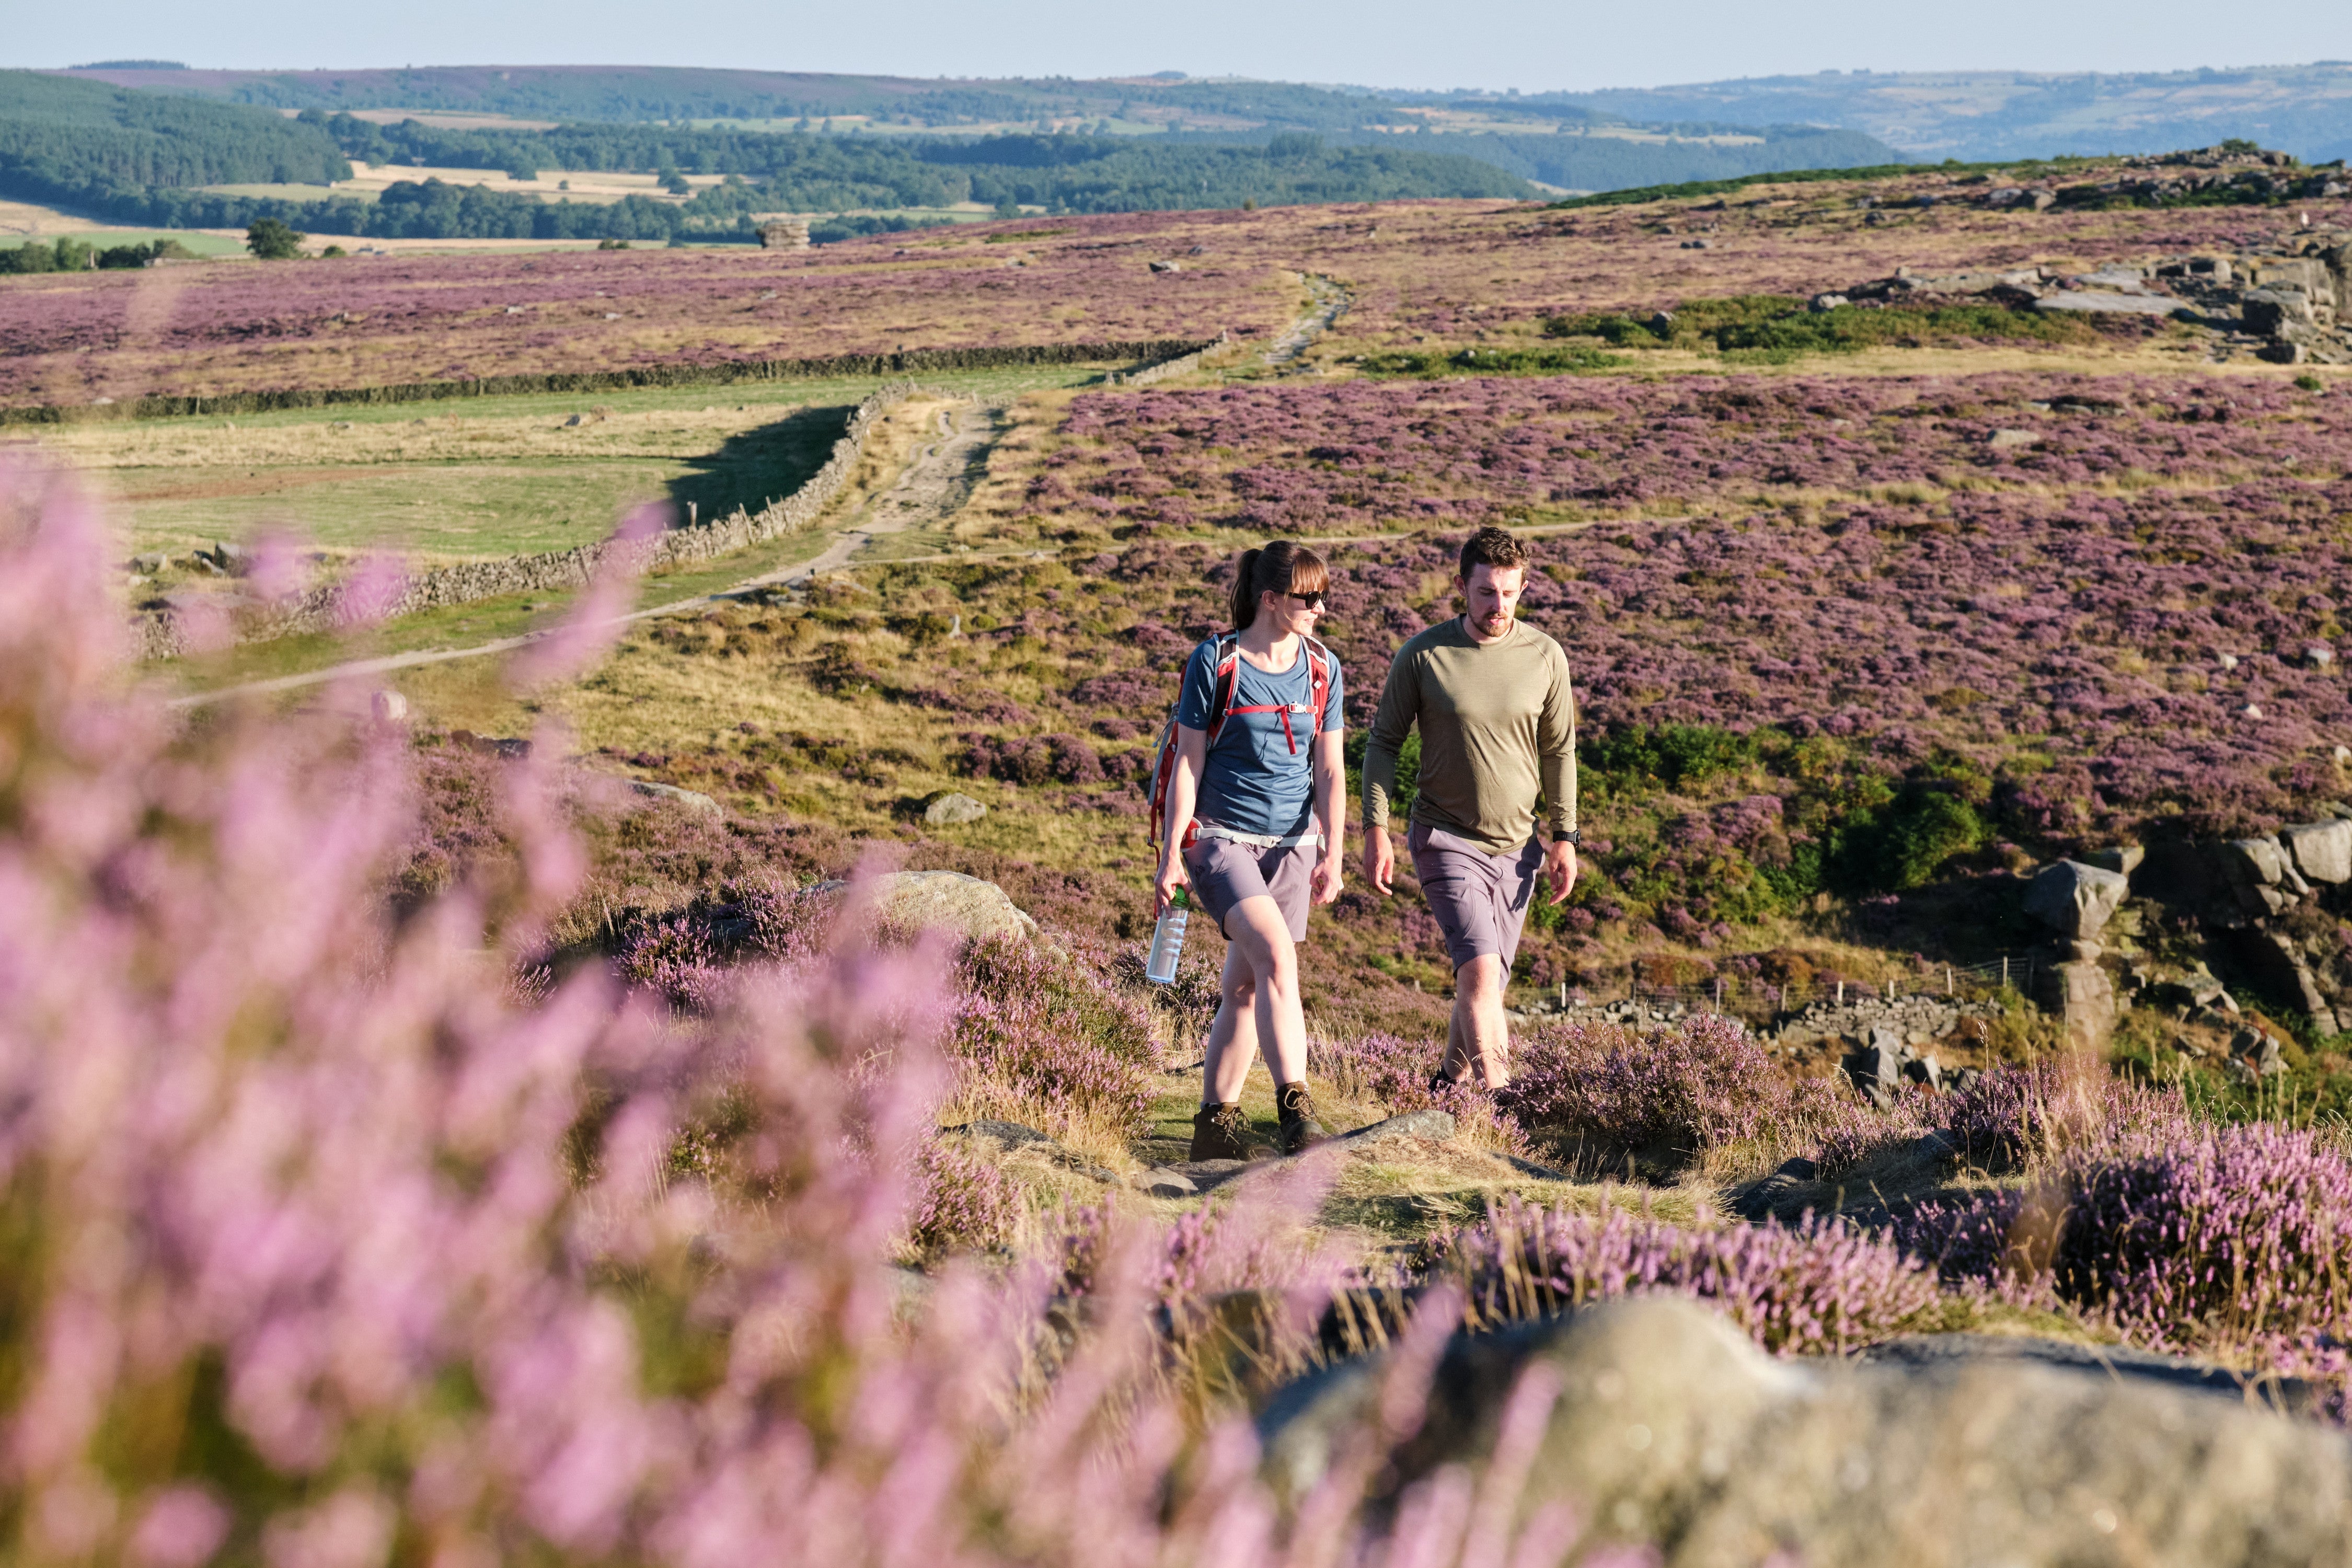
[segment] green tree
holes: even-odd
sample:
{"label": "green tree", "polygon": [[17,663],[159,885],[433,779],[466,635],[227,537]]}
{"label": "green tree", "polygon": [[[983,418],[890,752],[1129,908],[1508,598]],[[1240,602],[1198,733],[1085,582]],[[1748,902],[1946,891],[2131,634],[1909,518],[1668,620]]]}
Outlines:
{"label": "green tree", "polygon": [[266,260],[288,259],[299,256],[307,237],[278,219],[264,217],[256,221],[247,230],[247,247],[256,258]]}

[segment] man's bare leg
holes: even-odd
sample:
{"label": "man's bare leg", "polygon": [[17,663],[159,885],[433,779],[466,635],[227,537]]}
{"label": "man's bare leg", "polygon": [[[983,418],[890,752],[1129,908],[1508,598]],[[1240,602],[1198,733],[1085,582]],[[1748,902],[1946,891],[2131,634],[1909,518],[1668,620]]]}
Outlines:
{"label": "man's bare leg", "polygon": [[1482,953],[1458,968],[1444,1071],[1458,1082],[1475,1063],[1488,1089],[1499,1089],[1508,1082],[1508,1032],[1504,1003],[1506,972],[1499,955]]}

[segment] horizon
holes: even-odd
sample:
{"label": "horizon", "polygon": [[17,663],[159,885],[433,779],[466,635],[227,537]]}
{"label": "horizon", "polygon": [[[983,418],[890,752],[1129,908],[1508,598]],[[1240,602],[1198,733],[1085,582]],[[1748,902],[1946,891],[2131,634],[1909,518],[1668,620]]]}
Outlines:
{"label": "horizon", "polygon": [[[1444,26],[1395,0],[1341,12],[1306,7],[1273,16],[1225,0],[1181,17],[1104,17],[1065,0],[1036,0],[1009,15],[928,3],[883,19],[826,12],[777,16],[732,0],[686,0],[658,42],[646,37],[639,16],[612,0],[592,0],[566,16],[567,61],[550,60],[537,16],[426,0],[394,17],[336,16],[268,0],[226,16],[196,14],[140,0],[102,15],[51,13],[20,18],[0,47],[0,67],[53,71],[110,59],[178,59],[194,69],[278,71],[464,68],[428,62],[458,37],[478,58],[511,68],[750,69],[926,80],[1025,79],[1125,79],[1176,69],[1192,78],[1360,87],[1370,91],[1572,93],[1651,89],[1786,77],[2009,72],[2039,77],[2274,69],[2281,66],[2213,62],[2200,35],[2207,14],[2181,0],[2156,0],[2123,38],[2105,17],[2053,16],[2021,0],[1997,0],[1961,39],[1921,21],[1890,30],[1882,13],[1855,0],[1823,0],[1763,16],[1731,0],[1695,0],[1673,18],[1675,47],[1659,48],[1657,15],[1594,5],[1563,14],[1523,0],[1493,0],[1448,13]],[[2352,11],[2316,0],[2270,0],[2238,12],[2233,36],[2301,39],[2308,66],[2352,59]],[[291,56],[325,63],[226,63]]]}

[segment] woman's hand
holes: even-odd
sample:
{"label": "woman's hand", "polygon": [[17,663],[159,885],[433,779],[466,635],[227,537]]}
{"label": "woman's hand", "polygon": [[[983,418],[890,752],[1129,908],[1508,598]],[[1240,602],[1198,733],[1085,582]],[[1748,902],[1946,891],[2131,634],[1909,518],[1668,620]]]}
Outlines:
{"label": "woman's hand", "polygon": [[1155,877],[1155,900],[1153,914],[1155,921],[1171,906],[1174,893],[1189,885],[1189,876],[1183,865],[1181,853],[1172,845],[1163,855]]}
{"label": "woman's hand", "polygon": [[1336,840],[1315,867],[1310,882],[1315,904],[1328,906],[1335,902],[1342,889],[1344,872],[1344,857]]}

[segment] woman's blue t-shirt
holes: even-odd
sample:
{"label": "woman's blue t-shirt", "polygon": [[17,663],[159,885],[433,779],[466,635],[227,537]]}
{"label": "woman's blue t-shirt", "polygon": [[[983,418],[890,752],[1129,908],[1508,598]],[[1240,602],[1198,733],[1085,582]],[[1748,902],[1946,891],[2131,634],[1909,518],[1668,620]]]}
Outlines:
{"label": "woman's blue t-shirt", "polygon": [[[1310,662],[1302,647],[1290,669],[1278,674],[1260,670],[1245,658],[1237,658],[1237,679],[1227,716],[1206,752],[1195,816],[1248,834],[1291,837],[1310,831],[1313,777],[1313,697]],[[1214,700],[1217,638],[1198,647],[1187,664],[1179,698],[1177,723],[1205,732]],[[1321,731],[1339,731],[1342,714],[1342,675],[1337,658],[1329,660],[1329,685]],[[1234,712],[1238,709],[1270,705],[1292,707],[1286,738],[1281,712]]]}

